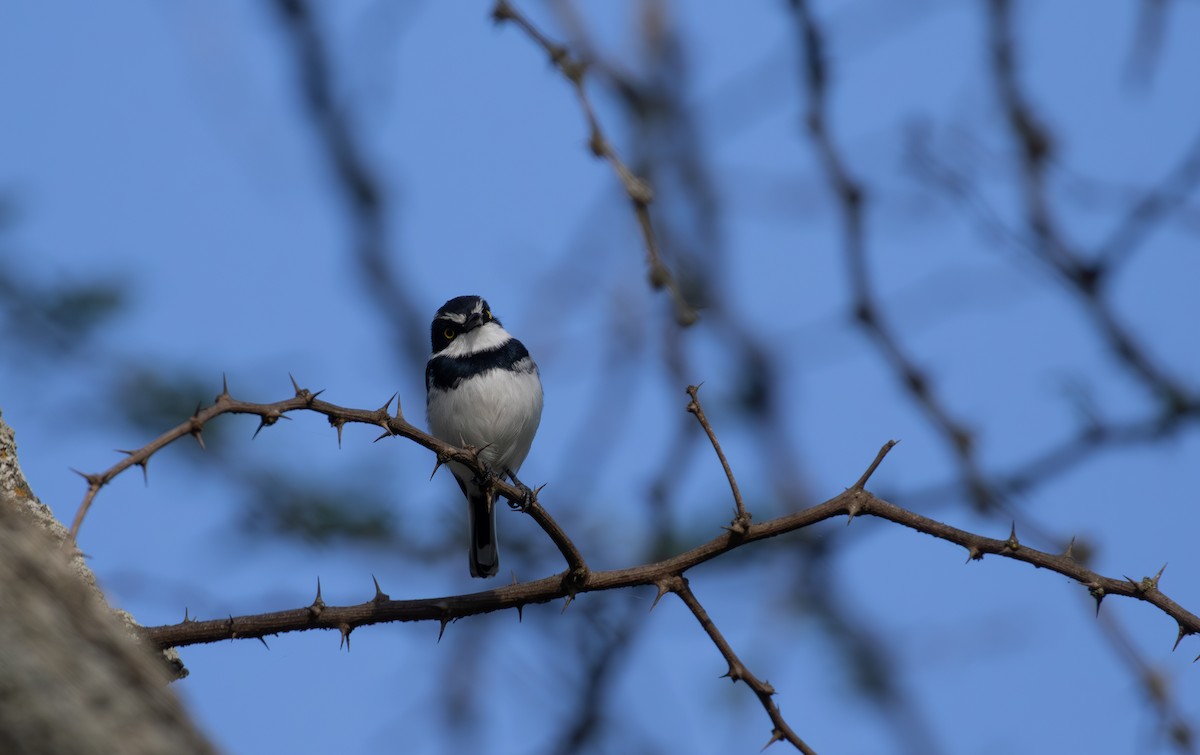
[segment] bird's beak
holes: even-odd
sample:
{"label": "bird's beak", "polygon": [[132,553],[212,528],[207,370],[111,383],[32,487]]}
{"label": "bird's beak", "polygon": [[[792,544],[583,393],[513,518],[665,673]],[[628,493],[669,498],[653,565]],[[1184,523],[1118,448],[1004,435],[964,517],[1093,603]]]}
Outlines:
{"label": "bird's beak", "polygon": [[464,324],[464,332],[470,331],[482,325],[483,323],[482,313],[473,313],[468,316]]}

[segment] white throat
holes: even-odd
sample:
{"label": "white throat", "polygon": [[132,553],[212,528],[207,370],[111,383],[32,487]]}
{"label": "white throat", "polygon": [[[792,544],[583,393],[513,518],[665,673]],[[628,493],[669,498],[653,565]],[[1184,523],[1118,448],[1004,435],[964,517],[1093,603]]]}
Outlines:
{"label": "white throat", "polygon": [[496,349],[511,340],[511,335],[495,322],[488,322],[456,338],[443,350],[437,354],[452,358],[469,356],[481,352]]}

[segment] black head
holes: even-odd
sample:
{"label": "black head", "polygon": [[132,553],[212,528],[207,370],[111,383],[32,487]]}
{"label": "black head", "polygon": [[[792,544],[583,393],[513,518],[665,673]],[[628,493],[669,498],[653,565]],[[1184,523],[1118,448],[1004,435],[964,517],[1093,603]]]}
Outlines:
{"label": "black head", "polygon": [[431,325],[431,340],[432,352],[436,354],[444,349],[456,338],[486,323],[493,322],[499,325],[499,321],[492,315],[488,303],[480,296],[469,295],[456,297],[446,302],[438,311]]}

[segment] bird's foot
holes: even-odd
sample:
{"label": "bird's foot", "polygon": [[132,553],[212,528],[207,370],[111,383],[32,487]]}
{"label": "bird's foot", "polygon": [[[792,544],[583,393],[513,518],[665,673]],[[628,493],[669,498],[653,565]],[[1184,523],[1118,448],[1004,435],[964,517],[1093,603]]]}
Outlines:
{"label": "bird's foot", "polygon": [[477,475],[473,478],[473,482],[482,489],[489,492],[489,495],[493,494],[497,482],[502,479],[491,467],[486,464],[482,464],[483,475]]}
{"label": "bird's foot", "polygon": [[522,500],[518,501],[509,500],[508,503],[511,509],[522,512],[528,511],[535,501],[536,493],[531,489],[520,481],[511,470],[506,470],[507,475],[522,494]]}

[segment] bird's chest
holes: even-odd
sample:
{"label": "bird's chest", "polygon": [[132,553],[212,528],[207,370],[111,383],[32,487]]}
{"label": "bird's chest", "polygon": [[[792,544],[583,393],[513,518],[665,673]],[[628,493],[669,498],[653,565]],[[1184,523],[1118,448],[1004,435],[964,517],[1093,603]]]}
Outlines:
{"label": "bird's chest", "polygon": [[542,394],[540,383],[535,372],[516,372],[496,369],[461,381],[449,390],[432,389],[427,407],[431,433],[443,440],[456,445],[463,443],[478,447],[492,444],[505,448],[518,436],[528,431],[530,423],[535,429],[540,417]]}

